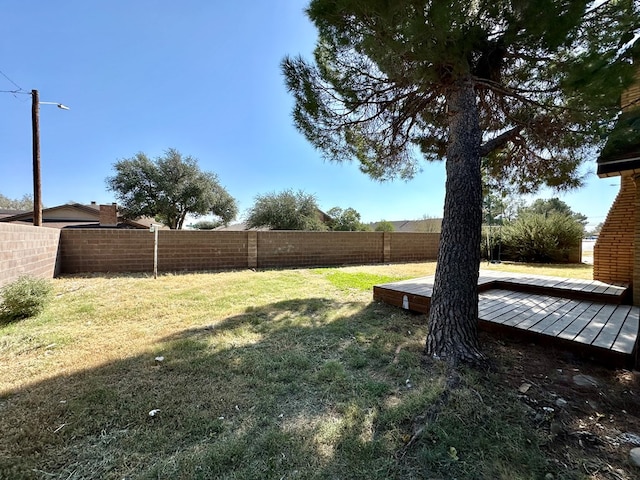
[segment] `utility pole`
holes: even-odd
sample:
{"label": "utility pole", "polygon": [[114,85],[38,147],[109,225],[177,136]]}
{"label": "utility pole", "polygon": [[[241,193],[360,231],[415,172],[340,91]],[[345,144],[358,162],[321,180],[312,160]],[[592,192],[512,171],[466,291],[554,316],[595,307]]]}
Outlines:
{"label": "utility pole", "polygon": [[42,226],[42,205],[41,182],[40,142],[39,115],[39,104],[48,104],[55,105],[59,108],[65,110],[69,110],[68,106],[55,102],[39,102],[39,91],[35,89],[31,91],[32,101],[32,139],[33,161],[33,201],[34,205],[33,214],[33,226]]}
{"label": "utility pole", "polygon": [[34,205],[33,212],[33,226],[42,226],[42,210],[41,187],[41,174],[40,151],[39,112],[39,95],[38,90],[33,89],[32,93],[32,135],[33,163],[33,201]]}

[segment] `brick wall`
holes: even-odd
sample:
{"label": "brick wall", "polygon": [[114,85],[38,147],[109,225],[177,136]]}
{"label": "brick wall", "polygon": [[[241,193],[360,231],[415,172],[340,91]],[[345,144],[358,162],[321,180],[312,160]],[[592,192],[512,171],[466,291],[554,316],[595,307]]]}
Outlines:
{"label": "brick wall", "polygon": [[283,231],[270,231],[268,232],[258,232],[257,240],[258,260],[257,265],[261,268],[267,268],[285,266],[319,266],[384,263],[384,253],[383,232],[305,232]]}
{"label": "brick wall", "polygon": [[60,236],[60,230],[56,229],[4,223],[0,223],[0,287],[23,275],[46,278],[53,278],[58,272],[57,264]]}
{"label": "brick wall", "polygon": [[633,177],[635,189],[635,200],[634,204],[635,210],[633,216],[629,220],[634,227],[633,230],[634,237],[633,237],[631,254],[632,258],[632,300],[634,305],[640,305],[640,255],[638,251],[640,244],[640,176],[637,175]]}
{"label": "brick wall", "polygon": [[637,209],[636,202],[636,187],[632,174],[626,174],[621,177],[621,185],[620,190],[608,214],[594,248],[594,279],[611,283],[621,282],[626,283],[632,283],[633,279],[634,223]]}
{"label": "brick wall", "polygon": [[[242,231],[238,232],[180,231],[160,230],[158,239],[158,271],[198,271],[232,269],[352,265],[436,260],[439,240],[438,233],[352,232]],[[0,255],[1,277],[10,279],[23,272],[51,277],[56,273],[131,272],[153,272],[154,234],[146,230],[112,229],[46,229],[0,223],[2,251]]]}
{"label": "brick wall", "polygon": [[[256,231],[246,232],[174,231],[160,230],[158,245],[158,271],[204,270],[320,266],[436,260],[439,234],[426,233],[340,232]],[[64,229],[61,235],[61,273],[116,272],[153,272],[153,235],[145,230],[90,229]]]}
{"label": "brick wall", "polygon": [[[112,229],[63,229],[61,237],[61,273],[112,272],[153,272],[154,234],[146,230]],[[247,268],[248,264],[247,232],[221,232],[160,230],[158,237],[158,271],[205,270]]]}
{"label": "brick wall", "polygon": [[117,204],[113,203],[109,205],[99,205],[99,224],[102,226],[110,226],[114,227],[118,225]]}
{"label": "brick wall", "polygon": [[640,68],[637,69],[634,79],[634,83],[621,95],[621,105],[624,112],[629,111],[640,107]]}
{"label": "brick wall", "polygon": [[440,235],[439,233],[406,233],[404,234],[392,234],[390,240],[390,262],[395,263],[418,261],[425,259],[436,259],[438,254]]}
{"label": "brick wall", "polygon": [[580,239],[576,245],[569,251],[567,255],[567,259],[566,263],[573,263],[577,264],[582,262],[582,239]]}

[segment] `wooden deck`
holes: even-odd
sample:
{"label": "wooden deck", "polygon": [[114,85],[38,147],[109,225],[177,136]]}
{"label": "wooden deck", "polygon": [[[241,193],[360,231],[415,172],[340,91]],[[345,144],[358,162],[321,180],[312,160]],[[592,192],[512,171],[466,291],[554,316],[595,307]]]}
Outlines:
{"label": "wooden deck", "polygon": [[[481,270],[479,281],[479,325],[482,329],[516,332],[564,347],[575,348],[594,357],[626,363],[635,363],[637,341],[640,322],[640,308],[622,304],[628,297],[628,287],[624,285],[611,285],[596,281],[515,274]],[[374,299],[413,311],[428,313],[434,276],[420,278],[374,286]]]}

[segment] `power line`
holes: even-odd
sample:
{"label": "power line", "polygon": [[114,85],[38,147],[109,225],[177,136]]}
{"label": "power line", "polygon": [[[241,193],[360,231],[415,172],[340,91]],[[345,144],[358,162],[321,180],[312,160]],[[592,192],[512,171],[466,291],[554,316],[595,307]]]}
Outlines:
{"label": "power line", "polygon": [[0,93],[5,93],[18,94],[31,95],[31,92],[29,92],[18,90],[0,90]]}
{"label": "power line", "polygon": [[15,82],[4,73],[5,72],[0,71],[0,74],[16,87],[18,88],[18,91],[22,91],[23,89]]}

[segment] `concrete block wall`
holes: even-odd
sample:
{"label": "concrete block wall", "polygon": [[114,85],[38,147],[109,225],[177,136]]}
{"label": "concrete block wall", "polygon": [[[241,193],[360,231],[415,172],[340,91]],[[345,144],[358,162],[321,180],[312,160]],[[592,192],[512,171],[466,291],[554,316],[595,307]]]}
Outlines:
{"label": "concrete block wall", "polygon": [[[158,237],[158,271],[198,271],[251,268],[276,268],[388,263],[393,262],[436,261],[440,234],[434,233],[359,232],[242,231],[238,232],[184,231],[160,230]],[[23,272],[52,278],[56,273],[131,272],[153,272],[154,234],[146,230],[112,229],[52,229],[6,224],[0,224],[1,245],[0,262],[2,279],[11,279]]]}
{"label": "concrete block wall", "polygon": [[580,241],[568,252],[567,259],[566,263],[573,263],[577,264],[582,262],[582,239],[580,239]]}
{"label": "concrete block wall", "polygon": [[52,278],[59,272],[58,252],[60,240],[60,230],[57,229],[5,223],[0,223],[0,287],[7,284],[24,275],[42,278]]}
{"label": "concrete block wall", "polygon": [[159,234],[158,249],[158,270],[163,271],[175,271],[186,270],[191,271],[204,270],[239,269],[248,267],[248,239],[247,232],[228,232],[161,230]]}
{"label": "concrete block wall", "polygon": [[[183,231],[160,230],[158,244],[158,271],[196,271],[229,269],[328,266],[411,261],[436,260],[439,234],[424,233],[351,232],[247,231],[235,232]],[[61,273],[116,272],[153,272],[153,234],[145,230],[91,229],[64,229],[61,235]]]}
{"label": "concrete block wall", "polygon": [[258,255],[257,266],[261,268],[346,265],[384,263],[383,238],[383,232],[313,232],[291,231],[258,232],[257,237],[258,241],[257,246]]}
{"label": "concrete block wall", "polygon": [[637,210],[636,185],[632,174],[626,174],[621,177],[621,185],[620,190],[607,216],[594,248],[594,279],[609,283],[633,283],[634,242],[635,232],[634,224]]}
{"label": "concrete block wall", "polygon": [[440,237],[440,233],[407,233],[403,234],[391,234],[390,239],[390,262],[395,263],[422,261],[425,259],[437,259]]}
{"label": "concrete block wall", "polygon": [[[112,229],[63,229],[61,237],[61,273],[116,272],[153,272],[154,234],[146,230]],[[197,271],[242,268],[247,268],[248,262],[247,232],[221,232],[161,230],[158,236],[158,271]]]}

